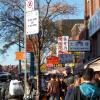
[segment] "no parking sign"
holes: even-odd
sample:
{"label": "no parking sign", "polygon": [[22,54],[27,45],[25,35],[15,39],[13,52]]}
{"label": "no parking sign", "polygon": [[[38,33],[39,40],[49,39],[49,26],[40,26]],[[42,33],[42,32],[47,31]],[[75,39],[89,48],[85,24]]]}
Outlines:
{"label": "no parking sign", "polygon": [[26,12],[28,12],[34,10],[34,0],[26,0]]}

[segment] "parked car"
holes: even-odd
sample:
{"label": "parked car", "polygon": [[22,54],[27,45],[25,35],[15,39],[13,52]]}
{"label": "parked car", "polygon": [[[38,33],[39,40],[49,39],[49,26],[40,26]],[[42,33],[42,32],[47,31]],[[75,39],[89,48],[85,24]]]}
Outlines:
{"label": "parked car", "polygon": [[12,78],[12,75],[10,73],[6,72],[0,72],[0,82],[6,82]]}

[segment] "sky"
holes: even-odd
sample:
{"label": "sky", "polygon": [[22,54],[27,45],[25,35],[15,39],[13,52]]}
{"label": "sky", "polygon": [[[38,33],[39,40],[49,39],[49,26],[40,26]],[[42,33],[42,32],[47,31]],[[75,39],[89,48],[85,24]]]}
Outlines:
{"label": "sky", "polygon": [[[17,65],[19,63],[17,59],[16,61],[16,55],[14,54],[18,51],[18,47],[15,45],[11,47],[6,54],[2,55],[0,55],[0,64],[3,65]],[[75,5],[78,7],[78,12],[80,12],[76,15],[69,15],[68,14],[67,19],[83,19],[84,15],[83,17],[84,13],[84,12],[83,8],[84,10],[83,5],[83,1],[85,0],[58,0],[62,2],[67,2],[68,4]],[[54,2],[57,0],[53,0]],[[15,48],[16,48],[16,49],[15,50]]]}
{"label": "sky", "polygon": [[[16,60],[16,55],[15,55],[18,50],[17,48],[19,47],[15,45],[13,46],[8,50],[6,54],[2,55],[0,55],[0,64],[3,65],[18,65],[19,61],[18,63],[18,60]],[[15,50],[15,48],[16,48],[16,49]]]}

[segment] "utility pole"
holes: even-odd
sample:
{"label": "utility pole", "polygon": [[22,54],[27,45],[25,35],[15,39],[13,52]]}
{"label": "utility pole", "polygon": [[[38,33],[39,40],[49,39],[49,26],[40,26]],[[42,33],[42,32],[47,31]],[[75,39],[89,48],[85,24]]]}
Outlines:
{"label": "utility pole", "polygon": [[28,91],[27,86],[27,67],[26,54],[26,0],[25,0],[24,5],[24,65],[25,69],[24,76],[24,83],[25,89],[24,98],[28,97],[27,96],[27,89]]}
{"label": "utility pole", "polygon": [[[19,28],[16,28],[16,32],[18,36],[18,51],[21,52],[21,40],[20,42],[21,38],[19,30]],[[21,73],[21,60],[19,60],[18,71],[19,76]]]}
{"label": "utility pole", "polygon": [[[19,45],[18,43],[19,47],[19,52],[21,52],[21,45],[20,40],[21,36],[20,38],[20,33],[18,33],[19,37],[18,35],[19,39]],[[19,74],[21,74],[21,60],[19,60]]]}

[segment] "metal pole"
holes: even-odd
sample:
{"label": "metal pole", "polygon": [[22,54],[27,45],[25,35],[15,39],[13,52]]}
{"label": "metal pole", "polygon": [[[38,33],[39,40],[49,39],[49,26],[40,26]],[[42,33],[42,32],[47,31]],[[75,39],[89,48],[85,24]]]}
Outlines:
{"label": "metal pole", "polygon": [[38,41],[39,45],[37,53],[37,62],[38,60],[37,64],[38,62],[37,66],[38,64],[37,69],[37,94],[38,100],[42,97],[40,97],[41,91],[41,87],[40,83],[41,85],[40,80],[40,35],[39,37],[40,33],[38,33]]}
{"label": "metal pole", "polygon": [[27,67],[26,54],[26,0],[25,0],[24,11],[24,63],[25,71],[24,76],[25,74],[24,78],[24,82],[25,92],[24,97],[27,97]]}
{"label": "metal pole", "polygon": [[[19,37],[19,52],[21,52],[21,48],[20,37],[20,33],[18,33]],[[21,60],[19,60],[19,74],[21,74]]]}

